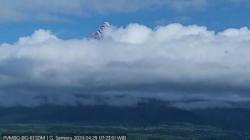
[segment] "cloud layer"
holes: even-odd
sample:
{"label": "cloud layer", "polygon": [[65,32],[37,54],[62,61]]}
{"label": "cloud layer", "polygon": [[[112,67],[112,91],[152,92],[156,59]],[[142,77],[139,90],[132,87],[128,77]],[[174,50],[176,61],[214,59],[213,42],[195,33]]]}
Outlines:
{"label": "cloud layer", "polygon": [[171,12],[175,12],[184,13],[187,11],[199,11],[208,10],[209,6],[221,8],[228,4],[235,6],[236,5],[249,5],[249,0],[223,0],[219,1],[213,0],[152,0],[144,0],[142,3],[141,0],[90,0],[70,0],[72,1],[64,0],[10,0],[0,0],[0,22],[17,21],[65,21],[70,20],[74,17],[84,17],[94,15],[106,15],[112,13],[121,13],[136,12],[142,10],[147,10],[151,9],[155,10],[160,9],[168,9],[175,10]]}
{"label": "cloud layer", "polygon": [[0,0],[0,21],[14,21],[27,20],[58,21],[67,19],[67,17],[73,17],[71,16],[80,17],[87,16],[91,14],[105,14],[113,12],[133,12],[144,9],[152,9],[164,7],[172,8],[178,10],[190,9],[194,9],[202,7],[206,4],[206,0],[153,0],[155,1],[149,0],[144,0],[142,3],[141,0],[132,0],[134,1],[126,0],[94,0],[88,1],[90,0],[70,0],[72,1],[64,0],[21,0],[23,1],[15,0]]}
{"label": "cloud layer", "polygon": [[173,103],[174,106],[181,107],[186,101],[192,107],[197,104],[202,104],[207,105],[211,102],[215,102],[219,105],[228,106],[228,102],[232,103],[248,102],[250,99],[250,88],[249,84],[250,78],[250,58],[249,54],[250,48],[250,30],[246,27],[238,29],[228,29],[222,32],[217,33],[208,30],[204,27],[193,25],[187,27],[177,23],[164,26],[160,26],[153,29],[137,24],[131,24],[126,27],[112,27],[105,31],[104,40],[97,40],[86,38],[78,40],[62,40],[49,31],[40,29],[36,31],[30,36],[20,38],[15,44],[0,44],[0,106],[7,106],[20,105],[31,106],[45,104],[73,105],[80,104],[100,104],[123,105],[133,105],[139,102],[149,99],[158,99]]}

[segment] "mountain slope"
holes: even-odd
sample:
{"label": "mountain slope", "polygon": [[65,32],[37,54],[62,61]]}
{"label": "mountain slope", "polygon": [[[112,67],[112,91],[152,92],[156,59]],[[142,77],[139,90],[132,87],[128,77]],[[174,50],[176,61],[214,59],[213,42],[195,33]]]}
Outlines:
{"label": "mountain slope", "polygon": [[103,38],[105,30],[106,30],[111,27],[111,24],[109,22],[105,22],[100,26],[99,26],[98,30],[90,35],[89,38],[91,38],[99,40]]}

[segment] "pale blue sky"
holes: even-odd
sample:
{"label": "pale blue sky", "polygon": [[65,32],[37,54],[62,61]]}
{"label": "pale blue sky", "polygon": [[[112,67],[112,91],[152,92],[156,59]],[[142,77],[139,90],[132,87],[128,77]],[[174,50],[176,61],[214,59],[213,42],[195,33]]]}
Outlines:
{"label": "pale blue sky", "polygon": [[33,31],[41,28],[50,30],[60,37],[65,39],[78,38],[85,36],[96,29],[98,25],[105,21],[109,21],[116,26],[125,26],[130,23],[138,23],[153,27],[175,22],[181,23],[186,25],[193,24],[207,26],[210,30],[221,31],[227,28],[238,28],[244,26],[250,26],[250,1],[244,0],[157,0],[153,1],[147,0],[142,2],[142,0],[136,0],[132,2],[128,0],[95,0],[93,1],[77,0],[68,1],[64,0],[58,1],[60,0],[25,0],[21,1],[15,0],[0,0],[0,41],[1,43],[5,42],[12,43],[22,36],[30,35]]}

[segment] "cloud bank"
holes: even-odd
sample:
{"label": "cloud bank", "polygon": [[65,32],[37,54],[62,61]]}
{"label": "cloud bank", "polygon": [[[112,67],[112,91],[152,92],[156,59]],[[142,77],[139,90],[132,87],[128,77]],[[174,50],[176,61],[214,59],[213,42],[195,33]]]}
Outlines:
{"label": "cloud bank", "polygon": [[103,40],[96,40],[88,38],[65,40],[59,38],[50,31],[41,29],[36,31],[30,36],[20,38],[15,44],[0,44],[0,106],[13,106],[17,105],[30,106],[35,106],[43,104],[69,105],[86,104],[132,105],[151,99],[157,99],[167,101],[178,107],[186,106],[182,104],[186,102],[192,107],[197,104],[202,104],[202,101],[207,106],[210,102],[225,106],[230,106],[225,103],[233,103],[248,102],[250,99],[250,88],[249,84],[250,80],[250,30],[246,27],[238,29],[230,29],[217,33],[210,31],[205,27],[193,25],[186,26],[177,23],[164,26],[159,26],[153,29],[140,24],[130,24],[126,27],[112,27],[106,30]]}

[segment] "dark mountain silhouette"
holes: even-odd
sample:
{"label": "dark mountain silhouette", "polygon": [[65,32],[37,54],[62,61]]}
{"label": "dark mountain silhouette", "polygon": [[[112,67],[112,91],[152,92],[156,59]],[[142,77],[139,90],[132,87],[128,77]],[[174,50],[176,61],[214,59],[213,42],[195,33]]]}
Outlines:
{"label": "dark mountain silhouette", "polygon": [[129,125],[143,126],[148,125],[160,125],[170,123],[188,123],[214,126],[225,129],[250,131],[250,109],[238,109],[234,108],[220,109],[212,109],[190,110],[189,111],[176,108],[172,107],[167,107],[166,104],[159,103],[155,101],[156,102],[142,103],[137,106],[124,106],[124,107],[100,105],[92,106],[53,106],[47,105],[36,107],[0,107],[0,123],[25,123],[29,122],[64,123],[76,123],[99,124],[106,124]]}

